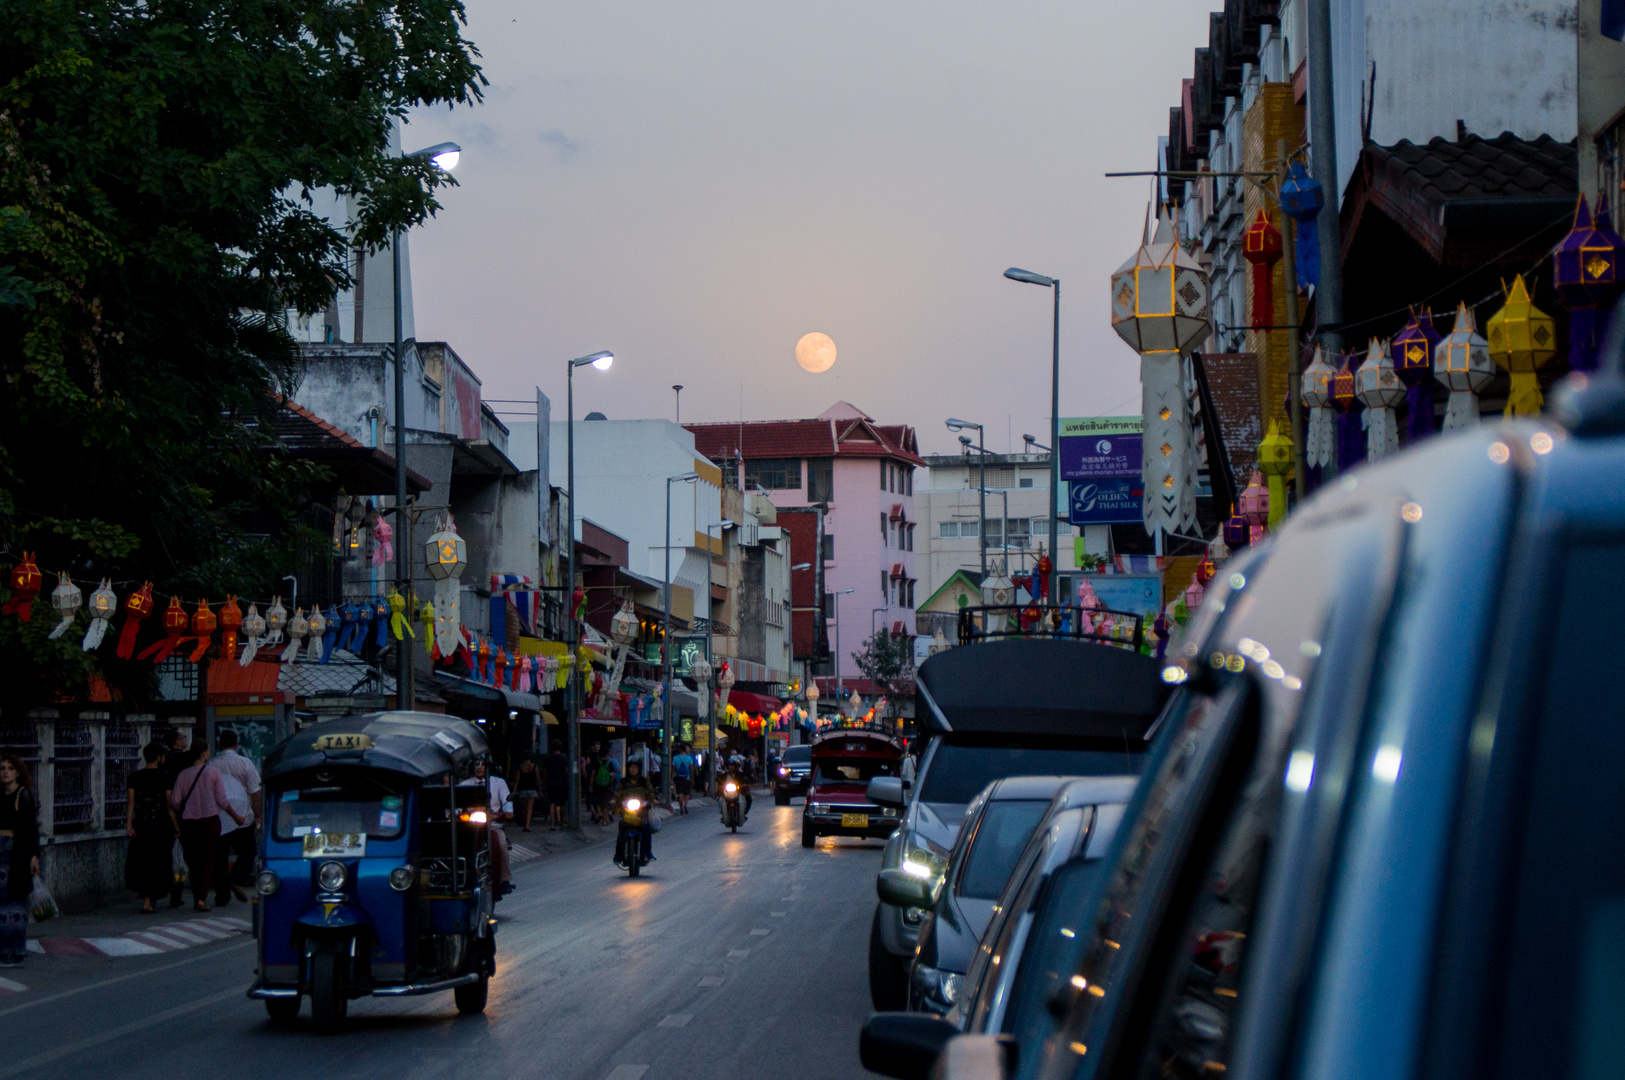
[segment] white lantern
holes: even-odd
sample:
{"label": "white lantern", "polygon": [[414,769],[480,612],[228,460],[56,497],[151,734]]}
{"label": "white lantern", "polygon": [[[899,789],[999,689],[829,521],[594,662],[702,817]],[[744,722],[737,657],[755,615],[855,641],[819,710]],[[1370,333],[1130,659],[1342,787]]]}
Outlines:
{"label": "white lantern", "polygon": [[258,611],[257,605],[251,603],[241,626],[241,635],[246,643],[240,661],[240,666],[246,667],[251,663],[266,632],[266,620]]}
{"label": "white lantern", "polygon": [[1191,532],[1196,521],[1196,456],[1184,374],[1184,357],[1209,335],[1208,277],[1198,260],[1180,246],[1171,219],[1160,215],[1155,233],[1111,277],[1112,328],[1141,356],[1143,521],[1148,532]]}
{"label": "white lantern", "polygon": [[[980,591],[984,606],[991,608],[1007,608],[1015,603],[1015,585],[1007,573],[1005,560],[996,558],[990,561],[988,576],[981,582]],[[1002,611],[989,611],[984,614],[984,630],[989,635],[1001,633],[1006,629],[1008,615]]]}
{"label": "white lantern", "polygon": [[1302,371],[1301,402],[1310,410],[1305,441],[1306,465],[1313,467],[1324,467],[1335,459],[1335,422],[1331,394],[1331,381],[1337,370],[1326,360],[1323,349],[1317,344],[1311,364]]}
{"label": "white lantern", "polygon": [[466,544],[456,531],[452,519],[448,516],[444,521],[440,530],[430,536],[425,545],[425,560],[427,571],[431,577],[438,581],[460,578],[467,565],[467,555]]}
{"label": "white lantern", "polygon": [[625,599],[612,619],[610,628],[612,640],[619,645],[628,646],[636,640],[639,627],[639,622],[634,613],[632,599]]}
{"label": "white lantern", "polygon": [[1366,360],[1355,373],[1356,396],[1367,408],[1368,459],[1374,461],[1397,451],[1399,443],[1397,421],[1393,408],[1405,399],[1406,388],[1394,367],[1389,349],[1376,339],[1371,338]]}
{"label": "white lantern", "polygon": [[53,609],[61,619],[58,624],[48,635],[48,639],[54,640],[62,636],[72,624],[83,603],[82,590],[71,581],[67,573],[61,571],[58,584],[51,594],[51,602]]}
{"label": "white lantern", "polygon": [[288,614],[278,595],[273,597],[273,601],[265,616],[266,630],[266,639],[263,644],[269,645],[279,643],[282,639],[282,631],[287,624]]}
{"label": "white lantern", "polygon": [[734,674],[725,661],[717,674],[717,685],[720,692],[719,709],[725,711],[729,695],[737,680]]}
{"label": "white lantern", "polygon": [[304,615],[302,607],[296,607],[295,613],[287,624],[288,645],[281,655],[281,661],[290,664],[296,662],[299,655],[310,632],[310,624]]}
{"label": "white lantern", "polygon": [[443,521],[440,530],[430,536],[425,545],[425,561],[427,572],[435,581],[434,607],[435,615],[435,642],[441,656],[450,657],[466,644],[460,620],[460,576],[467,566],[466,544],[456,531],[449,514]]}
{"label": "white lantern", "polygon": [[1476,425],[1479,421],[1477,396],[1496,375],[1496,367],[1489,353],[1487,340],[1476,332],[1475,321],[1471,311],[1464,303],[1459,306],[1452,332],[1440,340],[1434,350],[1434,375],[1450,392],[1442,427],[1445,431]]}
{"label": "white lantern", "polygon": [[929,651],[929,655],[936,655],[948,650],[951,646],[943,633],[941,626],[939,624],[935,629]]}

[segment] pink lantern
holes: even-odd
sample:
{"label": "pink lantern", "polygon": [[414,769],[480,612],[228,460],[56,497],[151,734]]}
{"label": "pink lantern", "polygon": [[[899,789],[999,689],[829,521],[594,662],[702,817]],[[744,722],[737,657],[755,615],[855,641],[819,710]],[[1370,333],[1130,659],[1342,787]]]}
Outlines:
{"label": "pink lantern", "polygon": [[1197,577],[1193,576],[1191,583],[1184,592],[1183,597],[1188,611],[1194,613],[1200,606],[1205,597],[1205,587]]}
{"label": "pink lantern", "polygon": [[1249,543],[1255,543],[1264,536],[1271,503],[1261,470],[1254,470],[1248,485],[1239,498],[1239,511],[1250,527]]}

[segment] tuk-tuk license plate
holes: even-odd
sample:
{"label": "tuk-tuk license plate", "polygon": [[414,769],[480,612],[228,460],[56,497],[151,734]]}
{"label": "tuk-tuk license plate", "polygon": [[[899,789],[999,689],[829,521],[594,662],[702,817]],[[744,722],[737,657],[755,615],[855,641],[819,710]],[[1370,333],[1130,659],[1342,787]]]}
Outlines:
{"label": "tuk-tuk license plate", "polygon": [[841,826],[844,828],[867,828],[869,823],[869,817],[867,814],[855,813],[843,813],[841,816]]}
{"label": "tuk-tuk license plate", "polygon": [[305,835],[302,842],[302,854],[304,858],[364,856],[367,837],[366,833],[314,833]]}

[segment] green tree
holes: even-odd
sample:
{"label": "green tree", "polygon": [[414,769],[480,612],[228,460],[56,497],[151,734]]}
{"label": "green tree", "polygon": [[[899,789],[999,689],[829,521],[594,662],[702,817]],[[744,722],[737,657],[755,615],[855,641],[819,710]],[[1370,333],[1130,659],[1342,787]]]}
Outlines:
{"label": "green tree", "polygon": [[915,672],[913,661],[913,638],[894,634],[882,628],[865,641],[852,656],[861,673],[890,698],[888,705],[894,707],[898,696],[913,691]]}
{"label": "green tree", "polygon": [[[436,211],[435,187],[452,181],[427,162],[390,156],[391,129],[413,106],[474,102],[483,84],[459,0],[12,0],[0,5],[0,554],[8,568],[20,550],[38,550],[41,567],[155,582],[159,590],[189,595],[268,586],[290,562],[288,538],[312,472],[276,455],[269,424],[278,398],[298,383],[298,352],[285,327],[285,312],[315,313],[349,284],[352,245],[375,247]],[[310,192],[324,186],[352,196],[360,211],[351,236],[336,230],[311,210]],[[20,644],[29,664],[73,661],[72,649],[0,626],[0,652]]]}

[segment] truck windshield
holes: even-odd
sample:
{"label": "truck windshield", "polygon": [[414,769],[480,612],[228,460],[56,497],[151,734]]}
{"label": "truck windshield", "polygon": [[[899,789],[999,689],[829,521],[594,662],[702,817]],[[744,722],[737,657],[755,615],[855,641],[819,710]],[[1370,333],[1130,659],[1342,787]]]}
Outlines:
{"label": "truck windshield", "polygon": [[804,764],[810,761],[811,746],[793,746],[786,749],[783,755],[782,761],[787,764]]}
{"label": "truck windshield", "polygon": [[273,825],[275,839],[282,841],[300,839],[315,833],[366,834],[370,839],[385,840],[400,837],[405,823],[406,795],[371,779],[357,778],[340,783],[279,792],[276,797]]}
{"label": "truck windshield", "polygon": [[852,784],[865,783],[877,776],[896,776],[896,763],[887,759],[865,758],[826,758],[818,761],[816,765],[818,782],[838,784]]}
{"label": "truck windshield", "polygon": [[965,804],[992,781],[1019,775],[1062,776],[1137,775],[1143,768],[1144,752],[1137,747],[1133,751],[1050,747],[1020,747],[946,743],[937,747],[929,762],[919,797],[929,803]]}

